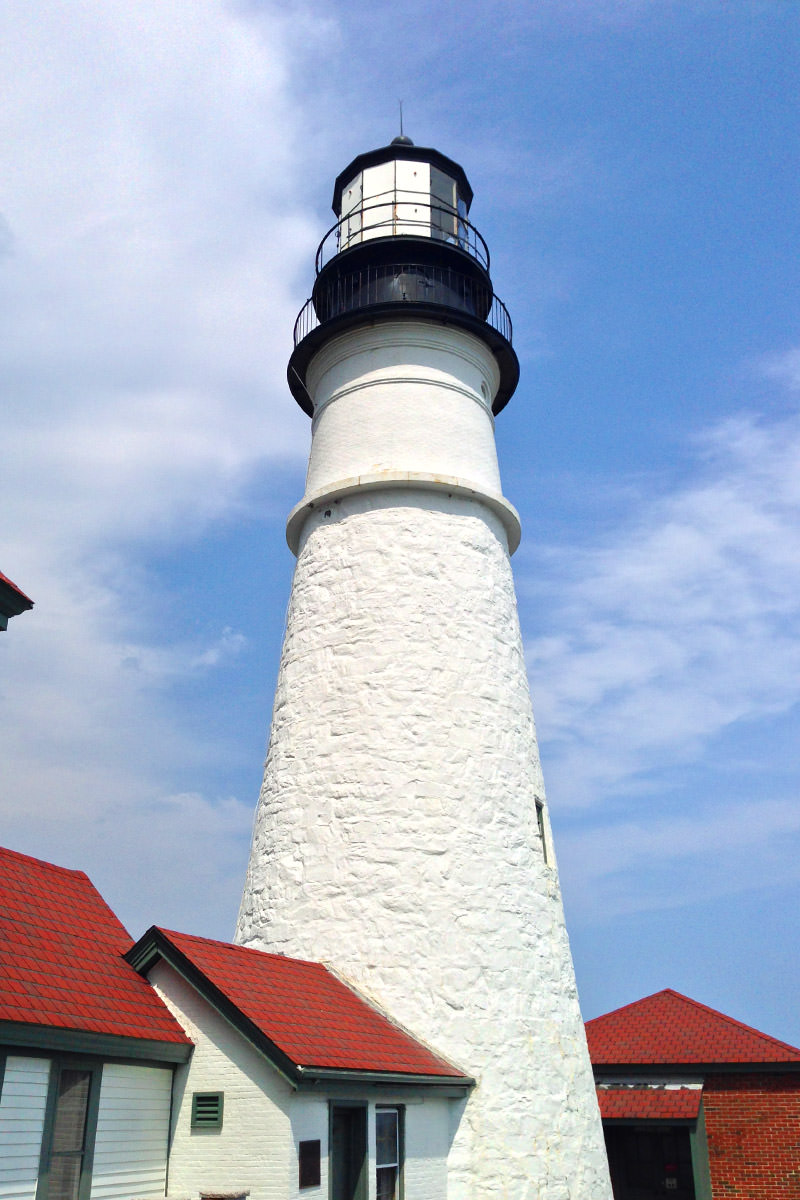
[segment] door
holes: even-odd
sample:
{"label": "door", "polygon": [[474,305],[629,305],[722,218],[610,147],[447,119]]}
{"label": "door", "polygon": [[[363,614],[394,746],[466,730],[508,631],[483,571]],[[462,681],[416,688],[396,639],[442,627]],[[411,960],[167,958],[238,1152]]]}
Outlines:
{"label": "door", "polygon": [[604,1126],[612,1183],[614,1200],[659,1200],[663,1197],[673,1200],[695,1200],[689,1133],[688,1127],[657,1125],[649,1126]]}
{"label": "door", "polygon": [[330,1200],[367,1200],[367,1111],[365,1106],[332,1105],[330,1124]]}

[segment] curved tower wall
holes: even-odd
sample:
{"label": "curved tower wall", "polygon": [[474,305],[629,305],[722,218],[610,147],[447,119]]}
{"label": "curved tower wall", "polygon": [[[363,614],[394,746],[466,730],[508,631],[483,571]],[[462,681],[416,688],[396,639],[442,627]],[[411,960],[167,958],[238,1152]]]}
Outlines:
{"label": "curved tower wall", "polygon": [[357,326],[329,339],[309,362],[305,383],[315,412],[306,495],[289,516],[288,538],[297,556],[264,777],[236,939],[247,945],[326,962],[412,1032],[478,1080],[454,1122],[448,1193],[452,1200],[611,1200],[604,1147],[564,919],[546,808],[544,847],[535,810],[544,793],[509,557],[520,533],[516,512],[501,496],[491,409],[499,378],[494,356],[479,336],[436,321],[384,320]]}

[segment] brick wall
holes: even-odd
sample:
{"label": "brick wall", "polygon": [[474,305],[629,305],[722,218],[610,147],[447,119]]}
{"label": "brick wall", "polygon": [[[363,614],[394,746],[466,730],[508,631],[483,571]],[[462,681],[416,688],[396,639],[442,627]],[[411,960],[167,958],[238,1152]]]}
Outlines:
{"label": "brick wall", "polygon": [[744,1200],[798,1200],[800,1196],[800,1074],[747,1074],[706,1076],[703,1097],[713,1200],[725,1200],[729,1197]]}

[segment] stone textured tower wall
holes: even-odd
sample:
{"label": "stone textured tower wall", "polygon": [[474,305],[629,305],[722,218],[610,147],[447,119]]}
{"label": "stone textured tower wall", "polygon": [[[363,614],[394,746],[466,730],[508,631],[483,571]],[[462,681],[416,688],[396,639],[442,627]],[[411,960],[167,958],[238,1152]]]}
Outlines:
{"label": "stone textured tower wall", "polygon": [[517,516],[500,495],[490,407],[497,376],[493,358],[480,340],[458,330],[400,323],[352,332],[323,349],[309,372],[316,411],[307,495],[290,520],[298,553],[265,772],[237,941],[328,963],[411,1031],[479,1080],[454,1131],[449,1194],[455,1200],[501,1197],[517,1200],[608,1200],[610,1193],[603,1143],[548,827],[545,859],[535,805],[544,795],[508,551]]}

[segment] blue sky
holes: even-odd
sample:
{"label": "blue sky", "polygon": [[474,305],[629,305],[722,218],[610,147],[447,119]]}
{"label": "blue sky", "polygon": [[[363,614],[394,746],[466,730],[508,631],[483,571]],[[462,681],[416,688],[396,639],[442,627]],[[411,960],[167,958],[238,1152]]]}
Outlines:
{"label": "blue sky", "polygon": [[397,99],[405,100],[406,132],[463,163],[476,193],[471,215],[492,249],[494,285],[512,313],[523,381],[496,428],[506,494],[521,511],[524,541],[513,562],[581,1001],[588,1017],[668,985],[797,1044],[800,741],[800,294],[797,247],[799,9],[792,3],[631,0],[306,5],[198,0],[56,3],[9,0],[0,19],[0,125],[10,167],[0,184],[0,371],[4,409],[0,465],[0,567],[37,601],[0,639],[0,837],[8,846],[87,871],[136,936],[151,922],[219,937],[232,935],[260,779],[292,565],[283,534],[285,515],[302,493],[309,427],[284,385],[293,322],[310,289],[315,246],[330,223],[332,180],[349,160],[397,133]]}

